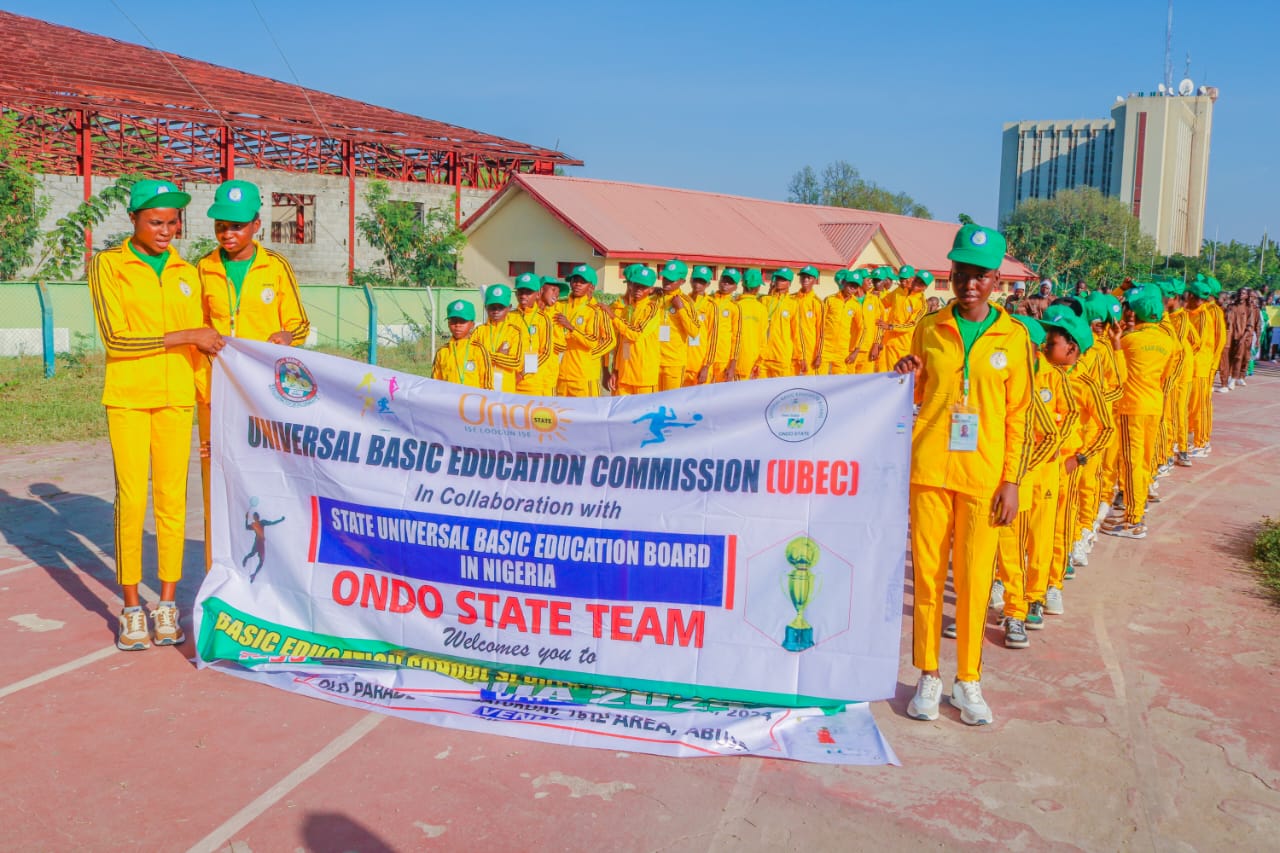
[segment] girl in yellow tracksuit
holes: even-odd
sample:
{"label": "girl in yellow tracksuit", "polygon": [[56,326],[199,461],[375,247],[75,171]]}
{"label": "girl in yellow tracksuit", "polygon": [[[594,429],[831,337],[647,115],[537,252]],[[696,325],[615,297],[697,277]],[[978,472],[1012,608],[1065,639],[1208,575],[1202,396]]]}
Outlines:
{"label": "girl in yellow tracksuit", "polygon": [[[117,575],[125,605],[119,618],[117,646],[127,650],[144,649],[153,641],[162,646],[185,641],[175,605],[176,586],[181,577],[185,530],[187,476],[197,378],[206,356],[216,355],[223,345],[221,334],[204,324],[198,273],[170,245],[180,226],[179,212],[191,199],[167,181],[146,179],[136,182],[130,190],[129,215],[135,231],[121,246],[98,253],[88,267],[89,288],[97,327],[106,352],[106,373],[103,393],[116,482],[115,532]],[[154,635],[139,600],[143,528],[149,471],[155,520],[161,600],[153,613]]]}
{"label": "girl in yellow tracksuit", "polygon": [[1219,342],[1226,330],[1217,324],[1217,319],[1212,309],[1212,289],[1207,282],[1197,280],[1190,284],[1187,313],[1196,335],[1196,345],[1193,355],[1194,373],[1189,396],[1188,432],[1193,435],[1191,452],[1195,455],[1202,455],[1211,437],[1213,386],[1213,377],[1216,370],[1221,349]]}
{"label": "girl in yellow tracksuit", "polygon": [[618,344],[613,354],[614,364],[610,379],[614,395],[625,396],[652,393],[659,389],[661,345],[659,327],[664,315],[660,301],[652,295],[657,279],[652,269],[644,265],[636,264],[627,268],[624,274],[627,290],[625,297],[612,305],[610,317]]}
{"label": "girl in yellow tracksuit", "polygon": [[865,340],[862,307],[857,297],[858,281],[850,271],[840,270],[835,274],[840,290],[824,300],[816,371],[822,375],[845,375],[853,372],[850,356],[865,349]]}
{"label": "girl in yellow tracksuit", "polygon": [[509,316],[511,320],[524,328],[527,338],[528,348],[525,353],[525,368],[516,386],[516,393],[532,395],[554,395],[554,378],[558,362],[555,351],[555,331],[550,315],[540,306],[539,293],[543,285],[542,277],[532,273],[522,273],[515,281],[516,308]]}
{"label": "girl in yellow tracksuit", "polygon": [[794,375],[796,357],[800,335],[799,312],[795,296],[788,293],[793,275],[791,269],[783,268],[774,272],[771,292],[763,301],[767,319],[762,348],[759,375],[761,379]]}
{"label": "girl in yellow tracksuit", "polygon": [[1031,450],[1030,421],[1032,363],[1027,331],[988,299],[998,279],[1006,245],[999,232],[971,224],[960,227],[950,255],[956,298],[950,308],[926,316],[917,327],[910,354],[894,368],[899,373],[916,373],[916,399],[920,406],[913,433],[910,496],[911,547],[914,571],[913,662],[922,672],[907,714],[918,719],[936,719],[942,688],[938,667],[944,585],[950,563],[956,597],[957,675],[950,698],[966,724],[987,724],[994,719],[980,690],[982,634],[994,570],[999,526],[1011,524],[1018,514],[1018,488],[1026,471]]}
{"label": "girl in yellow tracksuit", "polygon": [[753,379],[762,375],[760,363],[767,328],[769,323],[767,309],[759,293],[762,283],[762,277],[759,270],[747,270],[743,283],[743,292],[736,301],[740,318],[740,332],[736,373],[739,380]]}
{"label": "girl in yellow tracksuit", "polygon": [[718,291],[713,298],[712,309],[715,315],[709,354],[708,376],[705,381],[714,383],[732,381],[741,378],[738,373],[738,366],[741,329],[741,312],[733,294],[742,278],[739,270],[730,268],[722,271]]}
{"label": "girl in yellow tracksuit", "polygon": [[615,347],[616,341],[608,314],[594,299],[592,294],[597,281],[595,270],[581,263],[572,270],[568,278],[571,294],[569,299],[558,304],[555,322],[564,335],[564,350],[558,375],[557,395],[571,397],[599,397],[603,370],[603,360]]}

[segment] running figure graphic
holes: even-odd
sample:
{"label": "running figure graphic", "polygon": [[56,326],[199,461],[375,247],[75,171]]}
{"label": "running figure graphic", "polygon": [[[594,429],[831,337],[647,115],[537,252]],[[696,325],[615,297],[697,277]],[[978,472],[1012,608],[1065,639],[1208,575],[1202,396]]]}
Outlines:
{"label": "running figure graphic", "polygon": [[245,529],[254,531],[254,541],[251,550],[242,560],[242,568],[254,556],[258,556],[258,563],[250,577],[251,584],[255,579],[257,574],[262,568],[265,558],[265,527],[278,524],[285,520],[283,516],[276,520],[266,521],[262,520],[258,512],[253,512],[251,521],[250,513],[246,512],[245,521]]}
{"label": "running figure graphic", "polygon": [[637,424],[645,420],[649,421],[649,427],[652,437],[642,442],[641,447],[651,444],[665,442],[667,430],[678,427],[683,428],[690,428],[703,418],[701,414],[692,414],[692,422],[679,422],[674,410],[665,406],[660,406],[657,410],[642,415],[632,422]]}

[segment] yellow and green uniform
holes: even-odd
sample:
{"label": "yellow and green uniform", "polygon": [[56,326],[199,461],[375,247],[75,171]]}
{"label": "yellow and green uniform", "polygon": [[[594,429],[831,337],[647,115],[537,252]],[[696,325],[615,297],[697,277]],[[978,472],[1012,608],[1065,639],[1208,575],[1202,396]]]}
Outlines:
{"label": "yellow and green uniform", "polygon": [[1225,325],[1219,325],[1220,310],[1215,314],[1216,304],[1205,300],[1196,308],[1187,312],[1196,336],[1196,344],[1193,356],[1194,369],[1193,383],[1189,395],[1189,432],[1194,435],[1193,445],[1199,449],[1209,443],[1212,433],[1213,397],[1213,379],[1225,338]]}
{"label": "yellow and green uniform", "polygon": [[875,341],[879,339],[879,331],[877,323],[883,319],[885,314],[883,302],[880,295],[869,290],[861,299],[866,330],[867,345],[859,355],[854,365],[853,374],[863,374],[876,372],[877,360],[871,357],[871,348]]}
{"label": "yellow and green uniform", "polygon": [[[991,521],[992,499],[1003,483],[1021,484],[1032,452],[1030,415],[1032,378],[1029,337],[1023,327],[994,305],[985,321],[971,324],[948,309],[926,316],[917,327],[910,352],[923,363],[916,386],[916,401],[920,407],[913,431],[910,494],[910,525],[914,572],[913,665],[924,671],[937,670],[945,579],[950,564],[956,596],[957,678],[963,681],[980,680],[982,633],[995,564],[999,532]],[[977,449],[956,451],[953,447],[972,441]],[[960,422],[977,430],[960,432]],[[956,405],[967,405],[968,411],[957,412]]]}
{"label": "yellow and green uniform", "polygon": [[662,316],[659,301],[646,294],[633,303],[618,301],[612,305],[611,318],[617,346],[613,353],[614,368],[617,384],[616,395],[621,396],[651,393],[657,390],[660,371],[660,351],[659,328]]}
{"label": "yellow and green uniform", "polygon": [[1088,460],[1079,473],[1076,485],[1076,515],[1074,525],[1078,532],[1092,528],[1101,502],[1110,502],[1114,478],[1104,485],[1108,456],[1118,456],[1118,432],[1115,428],[1114,405],[1123,392],[1119,361],[1106,336],[1096,336],[1094,346],[1081,355],[1073,372],[1089,375],[1101,391],[1109,420],[1113,426],[1105,443],[1096,453],[1088,455]]}
{"label": "yellow and green uniform", "polygon": [[[1086,454],[1091,465],[1111,440],[1115,429],[1110,403],[1106,401],[1102,386],[1088,368],[1078,364],[1062,371],[1069,379],[1068,385],[1075,401],[1078,417],[1077,427],[1064,440],[1061,449],[1062,463],[1078,454]],[[1079,486],[1089,473],[1089,465],[1077,466],[1071,471],[1061,473],[1059,498],[1055,523],[1055,537],[1047,584],[1061,589],[1072,546],[1082,529],[1077,521],[1082,503]],[[1092,525],[1095,503],[1089,516],[1088,526]],[[1096,477],[1096,468],[1091,473]]]}
{"label": "yellow and green uniform", "polygon": [[[688,339],[700,335],[700,326],[694,314],[690,297],[677,291],[670,294],[660,293],[653,296],[659,315],[659,338],[660,348],[658,389],[664,391],[682,387],[688,356]],[[675,299],[678,295],[682,301],[680,307],[676,307]]]}
{"label": "yellow and green uniform", "polygon": [[761,354],[759,377],[764,378],[790,376],[794,374],[794,363],[797,352],[797,342],[800,336],[798,310],[795,298],[791,293],[768,295],[762,299],[766,313],[766,324]]}
{"label": "yellow and green uniform", "polygon": [[877,366],[882,371],[892,370],[895,364],[909,352],[912,334],[915,327],[926,312],[926,301],[923,292],[913,293],[908,289],[900,287],[891,294],[892,299],[886,310],[885,321],[890,325],[884,331],[880,356],[877,360]]}
{"label": "yellow and green uniform", "polygon": [[737,373],[738,379],[750,379],[754,370],[760,377],[765,375],[761,366],[761,357],[763,352],[766,332],[769,322],[767,308],[762,298],[756,292],[745,292],[736,301],[740,317]]}
{"label": "yellow and green uniform", "polygon": [[683,384],[687,387],[699,384],[699,377],[704,367],[708,369],[707,383],[713,382],[710,367],[713,359],[717,333],[717,322],[716,301],[712,294],[705,292],[700,295],[688,297],[692,313],[699,327],[697,334],[687,338],[687,359]]}
{"label": "yellow and green uniform", "polygon": [[489,353],[492,370],[492,390],[515,394],[518,384],[518,374],[523,373],[525,352],[529,348],[528,337],[525,327],[514,319],[512,312],[498,322],[491,321],[478,325],[473,331],[471,337]]}
{"label": "yellow and green uniform", "polygon": [[746,378],[737,373],[736,364],[739,350],[741,318],[739,307],[732,294],[717,294],[713,298],[711,309],[715,316],[709,337],[711,341],[709,356],[708,382],[722,382],[727,380],[726,372],[730,364],[735,364],[735,374],[737,378]]}
{"label": "yellow and green uniform", "polygon": [[193,409],[197,400],[197,377],[206,369],[207,359],[191,345],[165,349],[165,333],[201,327],[204,320],[198,271],[171,247],[156,259],[135,250],[131,238],[120,246],[97,253],[88,266],[88,283],[96,322],[106,355],[106,372],[102,400],[106,413],[116,484],[115,511],[115,550],[118,583],[127,587],[141,582],[142,540],[150,471],[158,560],[160,582],[180,581],[185,540],[186,495]]}
{"label": "yellow and green uniform", "polygon": [[493,387],[491,358],[483,345],[475,341],[474,329],[472,334],[461,340],[451,339],[437,351],[433,364],[431,378],[475,388],[488,390]]}
{"label": "yellow and green uniform", "polygon": [[853,349],[861,346],[864,329],[862,307],[857,298],[838,292],[824,300],[819,344],[820,364],[818,372],[825,375],[844,375],[853,373],[853,366],[846,362]]}
{"label": "yellow and green uniform", "polygon": [[525,354],[525,367],[532,367],[536,356],[536,369],[532,371],[525,370],[516,383],[516,393],[535,395],[553,395],[555,391],[555,377],[558,361],[555,351],[555,326],[549,314],[536,305],[527,309],[515,308],[508,317],[524,328],[528,348]]}
{"label": "yellow and green uniform", "polygon": [[818,354],[823,314],[823,302],[812,290],[808,292],[800,291],[795,297],[798,336],[796,341],[795,362],[795,375],[804,375],[816,372],[813,363]]}
{"label": "yellow and green uniform", "polygon": [[557,386],[557,395],[571,397],[599,397],[604,357],[614,349],[616,341],[608,313],[589,295],[581,297],[571,297],[557,305],[557,312],[568,320],[570,327],[564,330],[564,353],[561,360]]}
{"label": "yellow and green uniform", "polygon": [[1121,344],[1125,360],[1127,374],[1122,396],[1115,406],[1121,437],[1121,479],[1125,497],[1125,523],[1136,524],[1143,520],[1152,474],[1148,463],[1153,456],[1164,405],[1164,385],[1171,371],[1171,364],[1176,343],[1158,324],[1142,323],[1124,334]]}
{"label": "yellow and green uniform", "polygon": [[[1026,481],[1031,482],[1031,500],[1027,524],[1026,573],[1021,606],[1012,614],[1006,605],[1006,615],[1026,614],[1026,605],[1033,601],[1044,602],[1054,558],[1058,509],[1062,477],[1062,445],[1078,431],[1079,414],[1073,390],[1065,374],[1047,361],[1042,354],[1037,354],[1035,375],[1036,395],[1042,406],[1034,410],[1033,435],[1045,435],[1052,429],[1055,438],[1037,443],[1037,449],[1045,452],[1045,458],[1034,457]],[[1042,419],[1046,414],[1051,419],[1047,422]]]}

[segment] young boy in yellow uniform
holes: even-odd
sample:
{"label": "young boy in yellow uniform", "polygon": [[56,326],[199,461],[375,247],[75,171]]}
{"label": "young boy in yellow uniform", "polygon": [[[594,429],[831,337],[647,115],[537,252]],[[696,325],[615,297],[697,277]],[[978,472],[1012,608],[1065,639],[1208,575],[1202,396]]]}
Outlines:
{"label": "young boy in yellow uniform", "polygon": [[[311,330],[291,264],[284,256],[262,247],[255,237],[261,227],[259,189],[248,181],[230,180],[219,185],[207,214],[213,220],[215,237],[220,246],[198,261],[197,268],[201,283],[205,323],[223,335],[287,346],[303,346]],[[197,407],[204,509],[206,571],[211,566],[210,459],[211,417],[207,382],[202,382]]]}
{"label": "young boy in yellow uniform", "polygon": [[764,348],[766,331],[769,323],[768,310],[759,292],[763,284],[762,272],[757,269],[747,269],[742,285],[743,293],[736,299],[740,317],[740,324],[737,372],[737,379],[754,379],[761,376],[761,355]]}
{"label": "young boy in yellow uniform", "polygon": [[835,275],[839,290],[824,300],[818,352],[813,365],[815,372],[821,375],[845,375],[853,372],[850,356],[861,350],[864,344],[862,337],[862,310],[857,298],[858,279],[850,270],[838,270]]}
{"label": "young boy in yellow uniform", "polygon": [[688,266],[682,261],[674,257],[664,263],[661,270],[661,291],[655,295],[660,313],[659,330],[660,354],[660,367],[658,390],[671,390],[682,386],[688,358],[688,342],[690,338],[698,336],[701,330],[692,309],[691,301],[680,291],[688,275]]}
{"label": "young boy in yellow uniform", "polygon": [[818,344],[821,334],[821,324],[823,316],[823,308],[822,301],[813,290],[820,277],[819,270],[810,264],[799,270],[799,291],[795,297],[798,336],[796,342],[793,375],[806,375],[816,370],[815,364],[819,356]]}
{"label": "young boy in yellow uniform", "polygon": [[1165,298],[1165,326],[1178,343],[1177,368],[1166,391],[1166,404],[1163,420],[1166,434],[1164,445],[1160,450],[1160,461],[1165,463],[1165,473],[1173,465],[1190,468],[1188,437],[1189,427],[1188,422],[1189,400],[1195,373],[1195,353],[1199,345],[1198,335],[1185,308],[1186,285],[1180,280],[1171,280],[1163,290]]}
{"label": "young boy in yellow uniform", "polygon": [[[224,342],[218,330],[205,325],[198,272],[170,246],[180,227],[180,213],[191,197],[166,180],[142,179],[131,186],[128,210],[134,233],[121,245],[98,253],[88,266],[88,285],[98,331],[107,355],[103,395],[116,484],[115,509],[115,554],[124,607],[118,621],[117,647],[124,650],[144,650],[153,641],[160,646],[185,642],[176,605],[176,585],[181,578],[185,530],[187,480],[198,373],[205,369],[205,356],[216,356]],[[142,540],[150,472],[161,600],[152,613],[153,633],[137,591],[142,572]]]}
{"label": "young boy in yellow uniform", "polygon": [[735,292],[742,279],[740,271],[734,268],[728,268],[722,271],[718,284],[718,290],[712,300],[711,310],[715,315],[711,333],[706,376],[699,379],[700,384],[733,381],[739,378],[737,368],[740,335],[741,317],[739,307],[735,299]]}
{"label": "young boy in yellow uniform", "polygon": [[1070,568],[1070,555],[1076,538],[1080,500],[1078,492],[1080,482],[1085,472],[1110,441],[1114,431],[1111,407],[1105,398],[1103,387],[1084,361],[1084,356],[1095,346],[1092,331],[1084,317],[1065,305],[1050,305],[1040,321],[1047,331],[1046,358],[1068,378],[1067,386],[1074,399],[1078,415],[1077,428],[1065,438],[1061,448],[1060,490],[1055,521],[1055,537],[1044,597],[1044,613],[1060,616],[1064,611],[1063,582]]}
{"label": "young boy in yellow uniform", "polygon": [[446,316],[451,339],[446,345],[437,351],[433,364],[431,378],[475,388],[489,390],[492,386],[492,367],[489,354],[482,344],[473,338],[476,314],[474,306],[465,300],[455,300],[446,307]]}
{"label": "young boy in yellow uniform", "polygon": [[1125,504],[1123,521],[1109,521],[1100,528],[1102,532],[1118,537],[1140,539],[1147,535],[1144,520],[1152,472],[1148,466],[1153,454],[1164,404],[1164,388],[1170,373],[1176,342],[1159,325],[1163,315],[1163,300],[1157,287],[1151,283],[1132,288],[1126,295],[1125,311],[1132,315],[1136,327],[1124,333],[1121,342],[1127,373],[1123,394],[1116,407],[1121,435],[1121,478]]}
{"label": "young boy in yellow uniform", "polygon": [[882,370],[889,370],[909,351],[911,338],[915,327],[926,312],[925,290],[932,282],[932,274],[927,271],[916,271],[912,266],[903,266],[900,272],[900,286],[888,295],[884,317],[877,325],[877,331],[881,336],[879,347],[873,346],[873,357]]}
{"label": "young boy in yellow uniform", "polygon": [[657,390],[660,370],[660,347],[659,328],[662,317],[660,301],[653,297],[653,289],[656,284],[656,273],[646,265],[632,264],[625,269],[626,292],[623,299],[612,304],[611,319],[618,344],[613,353],[613,368],[610,378],[610,389],[617,397],[651,393]]}
{"label": "young boy in yellow uniform", "polygon": [[864,319],[868,328],[868,347],[855,363],[853,373],[858,374],[872,373],[877,371],[877,358],[883,351],[875,349],[875,344],[881,341],[881,333],[878,324],[883,321],[886,313],[882,295],[879,291],[888,273],[888,267],[881,266],[867,272],[863,280],[863,292],[861,299]]}
{"label": "young boy in yellow uniform", "polygon": [[556,322],[560,302],[570,297],[570,288],[567,282],[553,277],[543,277],[537,300],[538,309],[547,319],[551,327],[552,347],[552,356],[540,369],[540,373],[546,373],[543,377],[544,395],[554,395],[558,394],[558,384],[561,360],[566,347],[566,338],[565,329]]}
{"label": "young boy in yellow uniform", "polygon": [[531,349],[525,328],[510,318],[512,299],[511,287],[498,282],[486,288],[484,294],[484,303],[488,321],[474,330],[472,336],[489,352],[492,365],[492,390],[509,393],[516,393],[519,381],[528,367],[524,357]]}
{"label": "young boy in yellow uniform", "polygon": [[780,377],[793,375],[798,340],[800,334],[797,304],[793,295],[789,293],[795,274],[790,268],[784,267],[773,271],[769,295],[763,300],[767,316],[767,322],[764,333],[759,374],[760,378]]}
{"label": "young boy in yellow uniform", "polygon": [[539,296],[543,284],[542,277],[533,273],[524,273],[516,277],[514,290],[517,307],[508,317],[524,329],[528,348],[524,354],[524,366],[515,388],[517,393],[532,395],[554,395],[554,375],[557,364],[554,327],[551,316],[541,309]]}
{"label": "young boy in yellow uniform", "polygon": [[1019,484],[1025,474],[1030,453],[1031,361],[1027,330],[990,302],[1007,243],[999,232],[968,223],[960,228],[948,258],[953,261],[951,279],[956,297],[950,308],[926,316],[917,327],[910,354],[894,366],[897,373],[916,373],[916,400],[920,407],[913,432],[910,495],[910,528],[914,572],[913,663],[922,673],[906,713],[915,719],[936,720],[943,685],[938,670],[944,586],[950,564],[956,596],[957,672],[950,699],[966,725],[989,724],[994,718],[981,692],[981,653],[986,610],[993,579],[999,527],[1011,524],[1018,515]]}
{"label": "young boy in yellow uniform", "polygon": [[597,279],[595,271],[584,263],[573,268],[568,278],[570,296],[568,300],[559,304],[555,322],[564,335],[564,353],[560,365],[557,389],[558,396],[577,397],[599,397],[604,368],[603,360],[616,344],[611,321],[607,312],[592,298]]}
{"label": "young boy in yellow uniform", "polygon": [[709,381],[710,366],[714,356],[714,347],[717,335],[716,327],[718,315],[715,309],[714,298],[708,291],[712,274],[710,267],[698,264],[692,270],[690,278],[691,285],[690,308],[699,328],[697,333],[687,339],[687,358],[683,383],[684,387],[705,384]]}

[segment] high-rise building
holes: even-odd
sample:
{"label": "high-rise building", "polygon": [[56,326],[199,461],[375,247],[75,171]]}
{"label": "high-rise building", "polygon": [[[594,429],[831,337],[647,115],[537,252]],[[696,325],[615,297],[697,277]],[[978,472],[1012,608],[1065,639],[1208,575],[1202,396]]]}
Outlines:
{"label": "high-rise building", "polygon": [[1061,190],[1092,186],[1107,196],[1121,199],[1139,220],[1142,231],[1156,240],[1158,252],[1198,256],[1202,242],[1213,106],[1219,94],[1215,87],[1196,88],[1185,79],[1175,92],[1136,93],[1116,100],[1109,119],[1013,122],[1004,124],[999,207],[1001,223],[1022,202],[1032,198],[1052,199]]}

